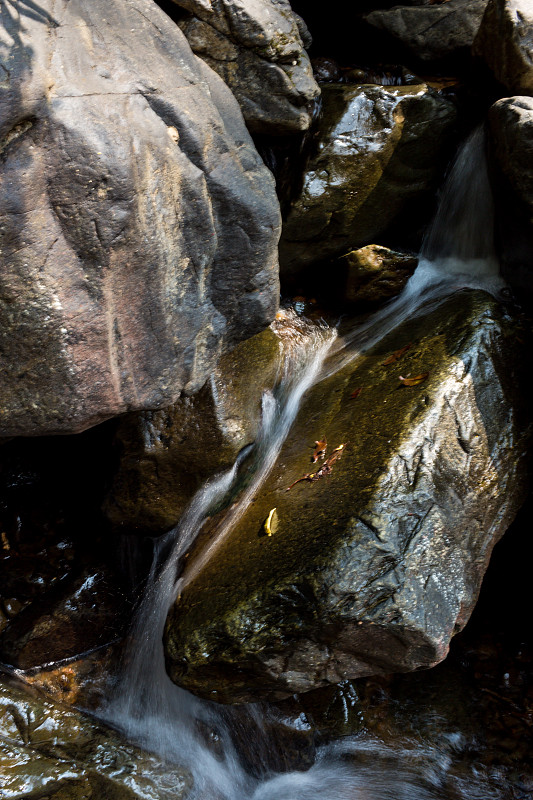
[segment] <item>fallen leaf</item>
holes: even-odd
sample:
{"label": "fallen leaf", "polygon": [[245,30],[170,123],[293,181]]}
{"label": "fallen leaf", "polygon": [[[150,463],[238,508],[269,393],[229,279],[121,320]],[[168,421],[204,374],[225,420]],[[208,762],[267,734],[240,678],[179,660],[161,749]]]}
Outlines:
{"label": "fallen leaf", "polygon": [[315,445],[314,452],[311,458],[312,463],[316,463],[319,459],[319,458],[324,459],[326,451],[327,445],[326,436],[321,440],[315,441]]}
{"label": "fallen leaf", "polygon": [[276,531],[278,526],[277,515],[277,508],[275,507],[270,510],[269,514],[263,525],[263,529],[264,533],[268,536],[272,536]]}
{"label": "fallen leaf", "polygon": [[354,399],[358,398],[361,393],[363,389],[363,387],[359,387],[353,391],[350,395],[349,399]]}
{"label": "fallen leaf", "polygon": [[383,362],[382,366],[387,366],[394,363],[398,360],[412,347],[412,343],[410,343],[401,348],[395,351]]}
{"label": "fallen leaf", "polygon": [[426,372],[414,377],[405,377],[399,376],[399,380],[401,381],[403,385],[408,386],[415,386],[426,380],[429,376],[429,372]]}
{"label": "fallen leaf", "polygon": [[294,486],[300,482],[314,482],[331,473],[334,462],[340,458],[345,447],[345,443],[336,447],[329,458],[325,460],[319,469],[315,472],[306,474],[292,483],[286,490],[287,491],[291,490]]}

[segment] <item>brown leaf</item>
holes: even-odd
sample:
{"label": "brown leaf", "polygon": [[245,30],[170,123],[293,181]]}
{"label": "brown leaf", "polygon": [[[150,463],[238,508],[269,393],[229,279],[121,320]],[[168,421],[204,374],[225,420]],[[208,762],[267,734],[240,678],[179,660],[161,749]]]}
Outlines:
{"label": "brown leaf", "polygon": [[395,351],[384,361],[382,365],[387,366],[394,363],[398,360],[412,347],[412,343],[410,343],[401,348]]}
{"label": "brown leaf", "polygon": [[415,386],[426,380],[429,376],[429,372],[426,372],[414,377],[405,377],[399,376],[399,380],[401,381],[403,385],[408,386]]}
{"label": "brown leaf", "polygon": [[330,457],[325,461],[315,473],[309,473],[294,481],[286,490],[287,491],[291,490],[295,485],[301,482],[314,482],[331,473],[334,462],[340,458],[345,447],[344,443],[335,448]]}
{"label": "brown leaf", "polygon": [[357,399],[361,393],[363,389],[363,387],[358,387],[351,393],[349,399]]}
{"label": "brown leaf", "polygon": [[324,459],[326,451],[327,445],[326,436],[321,440],[315,441],[315,445],[314,452],[311,458],[312,463],[316,463],[320,458]]}

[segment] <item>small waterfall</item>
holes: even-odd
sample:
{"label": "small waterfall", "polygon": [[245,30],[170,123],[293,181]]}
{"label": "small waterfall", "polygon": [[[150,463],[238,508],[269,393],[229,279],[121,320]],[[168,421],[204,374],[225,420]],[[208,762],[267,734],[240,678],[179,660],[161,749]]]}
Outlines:
{"label": "small waterfall", "polygon": [[[170,761],[188,766],[194,777],[194,799],[217,797],[232,800],[250,796],[250,778],[239,765],[230,737],[225,731],[215,705],[198,699],[173,684],[166,674],[162,641],[165,620],[170,606],[182,588],[183,579],[177,577],[181,560],[200,531],[202,524],[233,487],[242,461],[249,455],[247,450],[239,456],[232,469],[210,480],[197,492],[176,528],[155,543],[153,561],[144,598],[136,614],[130,636],[131,646],[114,697],[99,714],[103,719],[124,731],[128,738]],[[283,351],[280,373],[273,390],[264,394],[262,427],[254,448],[254,476],[235,510],[230,512],[205,556],[210,557],[225,534],[249,504],[255,492],[274,464],[280,447],[289,431],[304,393],[316,379],[336,332],[324,324],[313,325],[289,311],[279,313],[273,325]]]}
{"label": "small waterfall", "polygon": [[494,243],[494,205],[489,181],[485,150],[485,126],[478,126],[461,146],[443,184],[437,212],[423,241],[418,266],[399,296],[370,316],[363,324],[356,326],[350,334],[338,339],[335,349],[331,353],[321,377],[331,374],[363,353],[405,320],[424,314],[455,292],[465,288],[481,289],[499,297],[506,285],[500,274]]}
{"label": "small waterfall", "polygon": [[[495,800],[502,795],[480,779],[453,776],[451,769],[453,746],[443,742],[438,751],[415,743],[392,748],[368,738],[347,739],[321,749],[315,764],[309,771],[253,778],[241,766],[230,735],[215,705],[198,699],[171,683],[165,671],[161,641],[166,615],[176,595],[215,552],[221,541],[245,510],[277,459],[277,455],[296,415],[303,393],[312,385],[354,359],[407,318],[420,314],[462,287],[482,288],[495,294],[503,288],[492,243],[492,202],[485,164],[483,131],[479,128],[463,145],[443,187],[439,210],[425,240],[418,268],[400,296],[341,339],[325,325],[312,325],[285,311],[274,325],[284,349],[283,366],[275,388],[263,397],[263,426],[252,454],[245,454],[246,461],[254,461],[253,477],[225,518],[214,539],[190,571],[177,578],[181,560],[206,519],[237,482],[243,458],[239,458],[231,470],[208,481],[195,496],[177,527],[155,544],[154,558],[145,597],[132,628],[130,655],[115,696],[100,715],[124,731],[129,738],[168,761],[189,767],[195,780],[190,800],[342,800],[441,800],[447,796],[467,800]],[[158,800],[172,797],[171,779]]]}

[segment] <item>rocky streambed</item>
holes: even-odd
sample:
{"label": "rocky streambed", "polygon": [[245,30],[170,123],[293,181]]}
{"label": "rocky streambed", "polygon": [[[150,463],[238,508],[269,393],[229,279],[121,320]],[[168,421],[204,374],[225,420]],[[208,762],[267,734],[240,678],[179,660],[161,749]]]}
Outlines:
{"label": "rocky streambed", "polygon": [[120,2],[43,0],[0,4],[0,795],[9,799],[314,800],[320,795],[345,800],[524,800],[531,797],[532,644],[527,623],[529,547],[531,412],[527,365],[531,340],[533,16],[525,0],[427,0],[396,6],[373,0],[352,7],[271,0],[124,0]]}

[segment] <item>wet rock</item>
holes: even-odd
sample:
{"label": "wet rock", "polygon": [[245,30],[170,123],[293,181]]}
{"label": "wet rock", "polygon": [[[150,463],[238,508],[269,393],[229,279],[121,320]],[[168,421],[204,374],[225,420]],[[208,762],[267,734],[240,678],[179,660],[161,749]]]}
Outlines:
{"label": "wet rock", "polygon": [[76,432],[125,411],[169,406],[184,389],[192,393],[204,384],[222,350],[264,328],[271,321],[278,303],[277,254],[279,210],[271,174],[263,165],[244,126],[237,103],[219,77],[195,57],[180,29],[150,0],[73,1],[63,5],[43,0],[36,11],[25,7],[15,16],[2,4],[0,129],[1,171],[0,227],[3,241],[0,292],[0,436]]}
{"label": "wet rock", "polygon": [[533,64],[531,56],[533,49],[533,9],[529,0],[489,0],[473,49],[474,54],[482,58],[493,74],[497,81],[505,86],[513,95],[533,95]]}
{"label": "wet rock", "polygon": [[325,84],[323,88],[323,116],[314,155],[310,158],[299,196],[292,202],[283,231],[280,247],[281,270],[288,277],[303,270],[307,265],[341,256],[350,250],[370,243],[387,229],[412,198],[417,198],[431,187],[448,153],[456,114],[454,105],[423,84],[416,86],[386,87]]}
{"label": "wet rock", "polygon": [[369,245],[344,255],[340,262],[345,274],[345,300],[351,303],[367,303],[378,304],[398,295],[418,265],[418,258],[414,255],[395,251],[378,245]]}
{"label": "wet rock", "polygon": [[339,64],[334,59],[326,57],[320,57],[312,60],[312,66],[315,79],[320,82],[334,82],[339,80],[342,74]]}
{"label": "wet rock", "polygon": [[[519,398],[518,354],[513,325],[491,297],[481,292],[464,291],[445,300],[438,308],[404,322],[364,356],[315,386],[305,397],[291,433],[281,449],[276,466],[243,516],[204,561],[201,548],[188,559],[181,596],[169,613],[165,635],[167,667],[173,680],[196,693],[227,702],[241,702],[267,695],[274,699],[366,675],[408,671],[432,666],[445,658],[451,637],[464,626],[474,606],[493,545],[505,531],[524,497],[527,436]],[[329,451],[344,443],[344,455],[321,481],[292,483],[315,469],[309,460],[309,446],[326,435]],[[273,507],[277,510],[277,531],[265,537],[264,522]],[[403,385],[398,378],[427,374],[426,378],[413,386]],[[404,348],[399,363],[389,361],[391,355]]]}
{"label": "wet rock", "polygon": [[314,99],[320,94],[314,79],[310,62],[304,47],[311,43],[304,21],[293,13],[288,0],[257,0],[253,3],[246,3],[241,0],[220,0],[207,4],[201,0],[174,0],[192,14],[179,23],[192,48],[228,85],[240,104],[245,120],[251,132],[265,134],[284,134],[306,130],[310,124]]}
{"label": "wet rock", "polygon": [[19,612],[0,638],[0,659],[2,663],[21,670],[28,670],[72,658],[108,645],[125,635],[131,618],[131,605],[117,577],[106,566],[84,570],[74,577],[59,582],[55,588]]}
{"label": "wet rock", "polygon": [[242,343],[222,358],[207,384],[193,397],[183,397],[170,407],[159,411],[131,414],[118,426],[117,439],[122,453],[118,470],[104,507],[108,517],[115,525],[130,529],[162,533],[173,527],[196,490],[212,475],[231,466],[240,450],[256,438],[261,418],[261,399],[263,391],[273,386],[280,361],[279,339],[270,328]]}
{"label": "wet rock", "polygon": [[533,249],[533,98],[522,96],[502,99],[492,106],[489,112],[490,149],[491,163],[495,187],[496,221],[498,228],[498,237],[501,253],[503,274],[510,283],[518,288],[533,292],[533,274],[531,268]]}
{"label": "wet rock", "polygon": [[440,60],[469,50],[478,31],[488,0],[450,0],[446,2],[430,5],[400,5],[392,8],[375,10],[364,17],[370,24],[386,32],[406,46],[416,57],[424,61]]}
{"label": "wet rock", "polygon": [[0,795],[13,800],[31,797],[42,798],[49,797],[55,800],[101,800],[179,800],[188,796],[192,783],[191,777],[185,769],[175,766],[171,768],[163,766],[159,758],[140,751],[120,739],[119,735],[78,712],[53,704],[23,690],[18,684],[2,682],[0,688]]}

